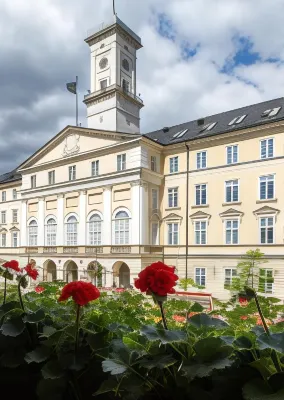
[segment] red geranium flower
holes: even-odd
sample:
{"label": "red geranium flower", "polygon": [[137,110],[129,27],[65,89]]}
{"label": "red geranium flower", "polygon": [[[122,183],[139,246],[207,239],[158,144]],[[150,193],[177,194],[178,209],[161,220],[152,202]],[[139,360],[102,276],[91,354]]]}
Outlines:
{"label": "red geranium flower", "polygon": [[24,269],[28,275],[29,276],[34,280],[36,280],[39,274],[37,270],[34,268],[33,268],[31,264],[27,264],[27,265]]}
{"label": "red geranium flower", "polygon": [[19,264],[18,261],[14,260],[10,260],[12,261],[8,261],[1,265],[4,267],[8,269],[10,269],[17,272],[20,272]]}
{"label": "red geranium flower", "polygon": [[156,262],[147,267],[138,274],[139,279],[136,279],[134,283],[136,288],[143,292],[150,292],[157,295],[161,296],[165,296],[176,292],[173,288],[176,284],[178,277],[174,272],[175,268],[168,266],[161,262]]}
{"label": "red geranium flower", "polygon": [[185,322],[186,318],[184,316],[174,315],[171,317],[177,322],[181,322],[179,323]]}
{"label": "red geranium flower", "polygon": [[76,282],[71,282],[65,285],[59,298],[58,301],[64,301],[71,297],[73,298],[74,302],[81,306],[83,306],[90,302],[90,301],[95,300],[100,297],[100,293],[96,286],[91,283],[87,282],[79,281],[74,281]]}
{"label": "red geranium flower", "polygon": [[45,288],[41,286],[37,286],[36,288],[35,286],[35,290],[37,293],[41,293],[46,290],[45,289]]}
{"label": "red geranium flower", "polygon": [[248,305],[248,301],[247,298],[241,297],[239,297],[239,302],[242,307],[243,305],[243,307]]}
{"label": "red geranium flower", "polygon": [[240,316],[240,319],[243,320],[247,320],[248,318],[248,316]]}

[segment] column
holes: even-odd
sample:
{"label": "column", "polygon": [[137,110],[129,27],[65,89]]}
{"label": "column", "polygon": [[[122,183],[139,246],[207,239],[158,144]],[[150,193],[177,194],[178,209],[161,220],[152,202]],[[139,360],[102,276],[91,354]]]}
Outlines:
{"label": "column", "polygon": [[86,207],[87,201],[86,203],[87,197],[87,190],[86,192],[85,190],[80,192],[79,201],[79,217],[78,236],[78,245],[84,246],[87,244],[86,241]]}
{"label": "column", "polygon": [[148,244],[149,240],[148,235],[149,230],[148,227],[149,223],[148,212],[148,184],[143,181],[139,180],[131,183],[131,191],[132,209],[131,232],[131,238],[130,243],[134,245],[143,244]]}
{"label": "column", "polygon": [[27,200],[22,200],[21,205],[21,214],[20,239],[20,246],[27,246]]}
{"label": "column", "polygon": [[64,244],[64,194],[59,194],[57,197],[57,233],[56,240],[57,246],[63,246]]}
{"label": "column", "polygon": [[37,245],[40,246],[44,246],[45,242],[45,201],[44,197],[40,197],[38,203],[38,238]]}
{"label": "column", "polygon": [[111,245],[112,243],[112,186],[105,186],[103,189],[103,203],[104,207],[103,218],[102,241],[103,246],[104,245]]}

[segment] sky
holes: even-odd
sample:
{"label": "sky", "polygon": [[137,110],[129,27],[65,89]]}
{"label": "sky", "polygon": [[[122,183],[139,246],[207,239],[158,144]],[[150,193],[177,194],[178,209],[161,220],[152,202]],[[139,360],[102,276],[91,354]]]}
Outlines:
{"label": "sky", "polygon": [[[138,51],[137,90],[145,104],[141,114],[141,132],[147,132],[235,108],[284,96],[284,0],[116,0],[117,16],[140,36],[144,47]],[[66,84],[79,76],[79,122],[86,127],[86,110],[82,100],[90,86],[90,64],[89,47],[84,41],[89,30],[112,17],[112,0],[0,0],[0,174],[15,168],[67,125],[75,125],[75,96],[66,90]]]}

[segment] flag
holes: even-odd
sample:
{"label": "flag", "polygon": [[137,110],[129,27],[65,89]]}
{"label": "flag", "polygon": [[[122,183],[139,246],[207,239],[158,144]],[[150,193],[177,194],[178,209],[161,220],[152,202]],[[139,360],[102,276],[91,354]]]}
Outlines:
{"label": "flag", "polygon": [[72,93],[75,94],[77,93],[77,86],[76,82],[69,82],[71,83],[67,83],[66,86],[67,90]]}

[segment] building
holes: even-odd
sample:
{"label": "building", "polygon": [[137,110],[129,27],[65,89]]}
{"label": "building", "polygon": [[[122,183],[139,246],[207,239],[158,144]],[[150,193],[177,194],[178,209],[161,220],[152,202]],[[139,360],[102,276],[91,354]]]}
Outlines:
{"label": "building", "polygon": [[[84,100],[87,110],[88,128],[68,126],[13,171],[0,176],[0,256],[4,259],[17,258],[23,265],[31,256],[42,269],[42,279],[50,281],[56,279],[72,280],[79,279],[92,279],[100,286],[129,286],[142,268],[157,259],[176,266],[179,276],[192,278],[215,296],[224,299],[229,296],[223,285],[231,281],[241,255],[250,249],[260,248],[266,254],[265,274],[266,278],[274,277],[274,283],[265,282],[265,292],[284,299],[282,288],[284,277],[284,219],[283,215],[284,193],[283,171],[284,161],[284,98],[269,101],[140,135],[140,111],[144,103],[136,94],[136,52],[141,46],[141,39],[115,16],[113,21],[90,33],[86,40],[91,52],[91,90]],[[99,262],[103,268],[102,277],[93,277]]]}

